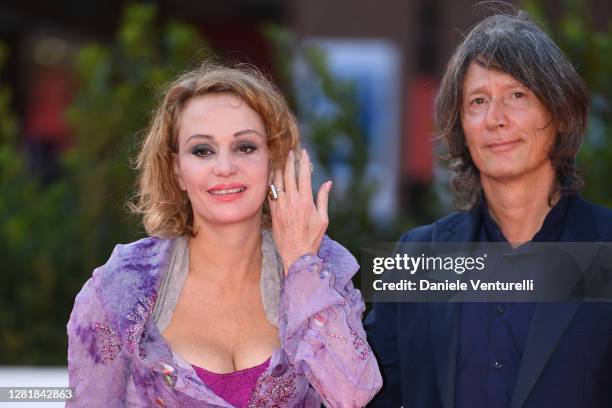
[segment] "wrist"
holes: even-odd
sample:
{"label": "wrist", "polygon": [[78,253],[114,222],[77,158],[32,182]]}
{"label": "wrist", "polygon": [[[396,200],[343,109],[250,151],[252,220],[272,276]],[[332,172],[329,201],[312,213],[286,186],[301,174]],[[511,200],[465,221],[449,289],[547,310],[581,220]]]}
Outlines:
{"label": "wrist", "polygon": [[282,257],[283,265],[285,274],[287,274],[290,268],[300,259],[306,256],[317,256],[316,250],[308,249],[303,249],[305,250],[294,251],[286,257]]}

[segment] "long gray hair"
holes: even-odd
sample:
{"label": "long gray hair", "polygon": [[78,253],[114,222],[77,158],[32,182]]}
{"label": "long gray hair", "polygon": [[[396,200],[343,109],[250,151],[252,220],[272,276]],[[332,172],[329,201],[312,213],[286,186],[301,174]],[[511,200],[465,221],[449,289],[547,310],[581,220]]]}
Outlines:
{"label": "long gray hair", "polygon": [[576,155],[582,143],[587,125],[589,105],[589,95],[583,81],[567,58],[542,28],[532,21],[526,12],[514,8],[510,13],[493,15],[483,20],[474,27],[457,48],[449,63],[436,99],[436,121],[439,135],[443,138],[448,148],[454,203],[458,209],[469,210],[477,204],[482,192],[479,171],[474,164],[467,148],[461,122],[462,88],[468,66],[473,62],[485,68],[507,73],[531,90],[540,100],[551,115],[557,134],[549,156],[556,173],[556,181],[548,196],[550,202],[556,194],[570,194],[579,191],[583,183],[576,170]]}

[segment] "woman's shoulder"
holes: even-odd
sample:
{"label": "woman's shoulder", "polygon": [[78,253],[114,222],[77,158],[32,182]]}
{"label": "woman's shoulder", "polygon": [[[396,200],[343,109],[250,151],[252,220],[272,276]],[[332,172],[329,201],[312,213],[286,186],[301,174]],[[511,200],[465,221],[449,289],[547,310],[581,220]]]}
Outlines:
{"label": "woman's shoulder", "polygon": [[117,244],[112,252],[107,264],[114,262],[124,262],[126,261],[131,262],[138,259],[154,257],[160,253],[165,251],[169,246],[171,246],[175,239],[173,238],[146,237],[126,244]]}
{"label": "woman's shoulder", "polygon": [[165,238],[147,237],[131,243],[116,245],[108,261],[103,265],[95,269],[90,279],[85,284],[78,296],[96,296],[103,305],[116,310],[120,313],[138,301],[152,302],[161,278],[166,270],[174,244],[175,238]]}
{"label": "woman's shoulder", "polygon": [[124,280],[126,276],[132,276],[136,277],[150,274],[159,270],[168,261],[175,239],[169,238],[148,237],[129,243],[116,245],[107,262],[95,270],[93,274],[94,279],[98,279],[102,280],[119,278]]}

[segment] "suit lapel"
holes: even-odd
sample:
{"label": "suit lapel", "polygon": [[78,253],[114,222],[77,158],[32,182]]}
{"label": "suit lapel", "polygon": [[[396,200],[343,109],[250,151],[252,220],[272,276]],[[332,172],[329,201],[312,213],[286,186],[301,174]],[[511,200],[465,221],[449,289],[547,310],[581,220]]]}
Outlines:
{"label": "suit lapel", "polygon": [[536,304],[527,340],[511,402],[511,408],[517,408],[521,407],[535,384],[562,336],[580,306],[580,301],[571,303],[540,303]]}
{"label": "suit lapel", "polygon": [[[561,338],[581,305],[581,302],[563,303],[549,303],[543,302],[536,304],[517,379],[511,402],[511,408],[517,408],[522,407],[528,396],[548,362]],[[571,200],[564,222],[564,227],[559,242],[593,242],[599,239],[598,228],[587,203],[579,196],[575,196]]]}

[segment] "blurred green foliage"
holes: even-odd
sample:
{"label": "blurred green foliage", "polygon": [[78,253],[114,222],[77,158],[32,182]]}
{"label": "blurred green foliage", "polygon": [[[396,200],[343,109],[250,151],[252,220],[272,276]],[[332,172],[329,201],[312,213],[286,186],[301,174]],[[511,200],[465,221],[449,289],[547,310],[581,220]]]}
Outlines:
{"label": "blurred green foliage", "polygon": [[[125,204],[132,193],[134,175],[129,160],[135,152],[138,131],[145,128],[157,98],[158,88],[191,65],[198,56],[209,51],[206,44],[193,27],[173,21],[160,26],[154,5],[134,4],[126,7],[117,36],[111,44],[94,43],[84,46],[78,53],[74,65],[78,83],[76,96],[67,113],[68,120],[73,130],[74,144],[60,159],[62,177],[47,184],[42,183],[28,170],[24,153],[19,148],[19,131],[16,118],[11,112],[10,93],[7,86],[0,87],[0,240],[3,244],[0,248],[4,281],[0,288],[0,364],[65,364],[67,343],[65,327],[76,294],[95,267],[105,262],[115,244],[129,242],[144,235],[138,221],[129,217]],[[6,49],[0,49],[0,57],[6,57]]]}
{"label": "blurred green foliage", "polygon": [[539,22],[544,24],[554,40],[570,59],[579,73],[584,79],[591,94],[591,109],[587,134],[578,158],[578,167],[582,172],[585,183],[584,196],[595,203],[612,208],[612,185],[609,180],[612,173],[612,20],[609,21],[605,30],[599,31],[593,28],[592,17],[598,12],[589,8],[590,2],[575,0],[562,0],[554,4],[561,18],[554,20],[547,18],[543,1],[525,0],[522,6]]}
{"label": "blurred green foliage", "polygon": [[[0,89],[0,240],[0,255],[3,271],[3,283],[0,287],[0,350],[2,363],[60,362],[49,351],[56,352],[65,345],[65,337],[59,329],[65,321],[65,311],[73,292],[65,287],[66,280],[58,266],[67,267],[72,274],[70,246],[63,242],[62,232],[68,234],[72,224],[58,226],[66,216],[65,208],[69,205],[69,196],[66,182],[60,182],[44,187],[29,174],[25,156],[20,148],[18,122],[11,110],[11,96],[9,88],[3,85]],[[1,48],[0,66],[4,64],[8,50]],[[58,308],[48,306],[57,304]]]}
{"label": "blurred green foliage", "polygon": [[146,128],[150,113],[154,109],[158,91],[163,85],[192,64],[194,56],[207,52],[206,44],[192,27],[175,21],[159,28],[155,5],[140,4],[127,6],[114,45],[93,44],[86,46],[80,51],[74,65],[78,80],[78,92],[66,115],[73,128],[76,146],[64,156],[65,172],[78,201],[72,214],[78,222],[76,226],[81,246],[79,257],[88,265],[95,265],[108,256],[116,243],[129,241],[143,234],[136,220],[128,217],[125,204],[131,192],[134,174],[130,167],[129,158],[135,154],[138,140],[136,136],[140,130]]}

